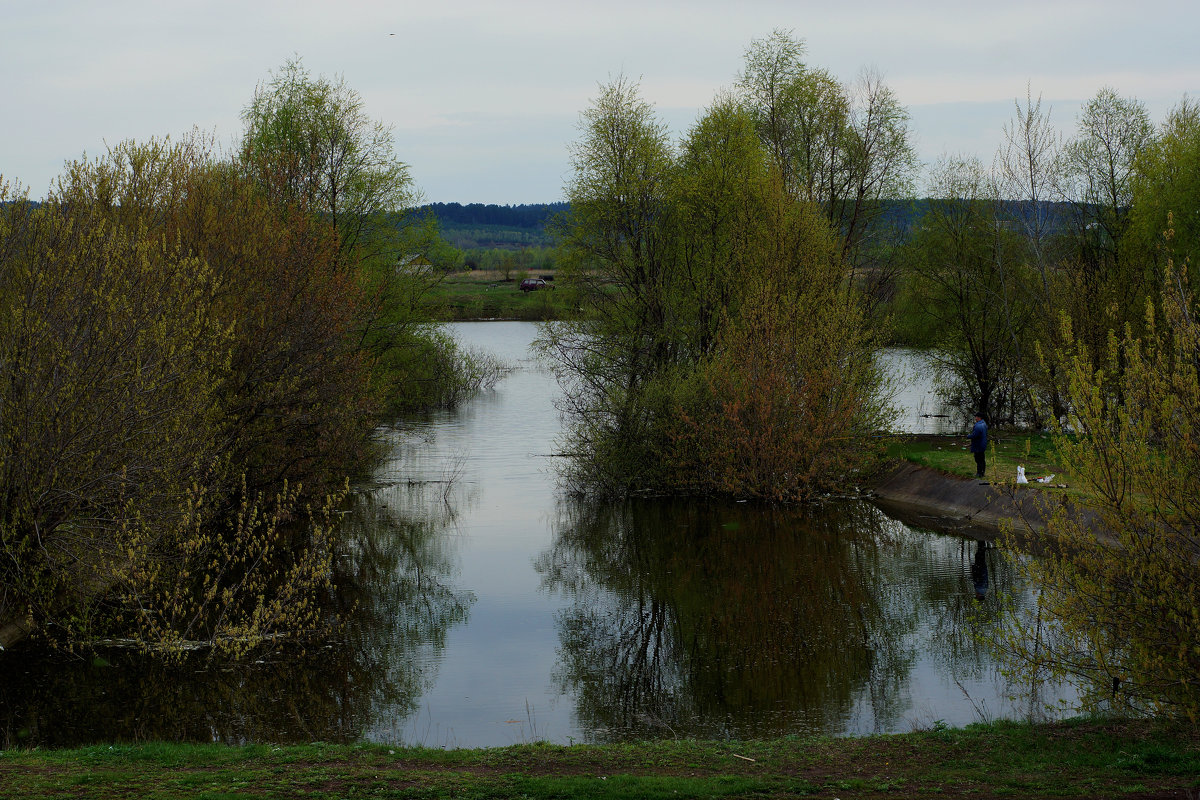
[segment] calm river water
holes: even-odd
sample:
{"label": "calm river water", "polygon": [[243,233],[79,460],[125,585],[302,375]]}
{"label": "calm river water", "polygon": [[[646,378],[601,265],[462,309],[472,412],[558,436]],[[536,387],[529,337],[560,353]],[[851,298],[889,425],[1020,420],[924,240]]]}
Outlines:
{"label": "calm river water", "polygon": [[[0,656],[0,744],[66,745],[113,740],[185,740],[241,742],[374,741],[447,747],[695,736],[740,738],[817,733],[837,735],[903,731],[940,722],[958,726],[986,717],[1026,715],[1026,701],[1014,701],[994,659],[971,634],[993,623],[997,587],[1030,602],[1003,552],[901,524],[866,502],[845,502],[815,510],[771,510],[749,505],[647,500],[607,506],[565,498],[555,491],[556,384],[530,356],[533,323],[457,323],[452,329],[464,344],[494,353],[518,368],[494,389],[454,412],[440,412],[381,435],[390,442],[388,459],[358,496],[348,522],[354,543],[337,569],[347,624],[337,639],[303,654],[291,653],[250,664],[211,665],[198,661],[168,668],[117,649],[86,660],[16,653]],[[927,415],[928,387],[908,387],[906,429],[946,425]]]}

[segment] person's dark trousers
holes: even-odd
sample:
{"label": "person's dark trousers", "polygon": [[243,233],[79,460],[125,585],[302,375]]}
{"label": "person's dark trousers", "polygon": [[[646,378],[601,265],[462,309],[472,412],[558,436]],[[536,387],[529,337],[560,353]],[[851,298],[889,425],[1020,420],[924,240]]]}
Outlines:
{"label": "person's dark trousers", "polygon": [[977,477],[980,478],[984,477],[985,471],[985,452],[975,452],[974,455],[977,466]]}

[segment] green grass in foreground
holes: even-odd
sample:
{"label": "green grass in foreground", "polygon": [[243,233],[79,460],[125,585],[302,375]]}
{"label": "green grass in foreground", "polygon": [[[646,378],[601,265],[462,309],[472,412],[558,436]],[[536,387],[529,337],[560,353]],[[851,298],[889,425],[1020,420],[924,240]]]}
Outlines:
{"label": "green grass in foreground", "polygon": [[831,797],[1077,797],[1200,796],[1200,742],[1193,731],[1137,722],[1081,720],[1043,726],[1007,723],[930,730],[902,735],[844,739],[787,739],[763,742],[659,742],[597,746],[524,745],[498,749],[445,751],[368,745],[248,746],[146,744],[102,746],[56,751],[8,751],[0,753],[0,797],[311,798],[640,798]]}

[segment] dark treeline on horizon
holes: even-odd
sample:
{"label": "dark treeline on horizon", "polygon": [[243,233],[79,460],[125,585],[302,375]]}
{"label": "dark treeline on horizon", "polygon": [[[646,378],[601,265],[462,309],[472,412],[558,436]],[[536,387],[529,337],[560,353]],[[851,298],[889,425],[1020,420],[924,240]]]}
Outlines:
{"label": "dark treeline on horizon", "polygon": [[[570,213],[570,202],[506,205],[472,203],[464,205],[459,203],[430,203],[413,209],[415,213],[432,212],[443,227],[496,226],[543,231],[555,216]],[[881,200],[882,212],[879,220],[897,232],[909,231],[933,205],[956,201],[952,199],[908,198]],[[1078,213],[1078,208],[1070,202],[1043,201],[1037,204],[1042,208],[1051,231],[1061,230],[1072,213]],[[1004,216],[1014,217],[1028,213],[1032,203],[1028,201],[1002,201],[1000,210]],[[42,205],[37,201],[28,201],[31,209]],[[14,201],[0,202],[1,208]]]}
{"label": "dark treeline on horizon", "polygon": [[472,203],[465,205],[458,203],[434,203],[419,207],[418,211],[427,209],[435,214],[440,223],[455,225],[495,225],[543,230],[548,221],[555,215],[569,210],[569,205],[564,202],[546,204],[501,205]]}
{"label": "dark treeline on horizon", "polygon": [[[415,212],[432,212],[441,225],[450,227],[483,226],[498,226],[542,231],[557,214],[570,214],[570,202],[506,205],[472,203],[464,205],[459,203],[432,203],[418,207]],[[934,204],[954,201],[925,198],[897,198],[878,201],[883,208],[880,220],[896,231],[908,231]],[[1073,207],[1071,203],[1044,201],[1039,203],[1050,223],[1051,229],[1057,230],[1064,224]],[[1009,216],[1028,212],[1031,202],[1014,200],[1002,202],[1002,211]]]}

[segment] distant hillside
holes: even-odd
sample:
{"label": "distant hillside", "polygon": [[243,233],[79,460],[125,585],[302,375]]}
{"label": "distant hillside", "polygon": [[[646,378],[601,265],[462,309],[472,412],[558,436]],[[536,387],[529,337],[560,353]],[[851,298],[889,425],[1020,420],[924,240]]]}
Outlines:
{"label": "distant hillside", "polygon": [[556,215],[570,211],[567,203],[538,204],[509,206],[477,204],[434,203],[421,207],[416,211],[433,213],[437,217],[442,237],[459,249],[486,248],[520,249],[526,247],[549,247],[555,243],[546,231],[547,223]]}
{"label": "distant hillside", "polygon": [[[433,213],[437,217],[443,237],[459,249],[520,249],[528,247],[552,247],[555,243],[547,230],[548,223],[556,216],[570,213],[570,204],[563,202],[549,204],[507,205],[436,203],[420,207],[417,212]],[[932,205],[945,201],[927,199],[881,200],[881,213],[874,225],[892,229],[902,235],[911,230]],[[1075,209],[1066,202],[1043,202],[1040,210],[1052,233],[1065,231]],[[1009,201],[1002,206],[1006,217],[1013,219],[1033,215],[1033,207],[1030,203]]]}

